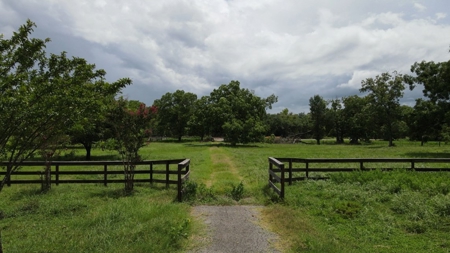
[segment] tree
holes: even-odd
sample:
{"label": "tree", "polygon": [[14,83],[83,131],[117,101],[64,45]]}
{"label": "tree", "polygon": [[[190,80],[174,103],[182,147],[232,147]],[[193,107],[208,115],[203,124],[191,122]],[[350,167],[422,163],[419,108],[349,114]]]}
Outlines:
{"label": "tree", "polygon": [[354,95],[342,99],[344,107],[343,110],[343,116],[346,126],[346,134],[350,139],[350,144],[358,144],[360,139],[363,139],[368,142],[371,137],[375,136],[377,131],[375,121],[376,116],[375,115],[369,104],[368,97],[361,97]]}
{"label": "tree", "polygon": [[[33,156],[37,150],[58,138],[69,128],[82,117],[86,115],[92,107],[93,101],[102,91],[95,88],[97,84],[104,84],[105,70],[95,70],[95,65],[87,63],[84,59],[75,57],[68,59],[65,52],[58,55],[52,54],[48,56],[45,51],[45,45],[51,40],[47,39],[43,40],[29,37],[36,25],[29,20],[9,39],[5,39],[0,35],[0,119],[0,159],[16,165],[10,168],[0,184],[0,192],[10,174],[19,169],[21,162]],[[132,82],[128,79],[120,79],[115,85],[122,87]]]}
{"label": "tree", "polygon": [[[108,124],[106,116],[114,98],[118,94],[122,88],[122,84],[117,82],[112,84],[105,82],[101,83],[93,84],[86,84],[86,91],[84,96],[91,96],[91,104],[89,109],[86,114],[81,116],[67,131],[67,133],[71,138],[72,143],[81,143],[86,151],[86,160],[91,160],[91,150],[93,145],[97,142],[103,140],[103,141],[111,137],[110,125]],[[139,105],[135,108],[137,109]]]}
{"label": "tree", "polygon": [[320,145],[320,141],[325,135],[325,127],[327,123],[327,103],[321,96],[317,95],[311,97],[309,101],[310,110],[311,118],[313,126],[312,129],[313,137],[316,141],[318,145]]}
{"label": "tree", "polygon": [[200,136],[202,142],[205,136],[205,135],[209,135],[211,130],[211,121],[213,120],[210,116],[210,102],[208,96],[204,96],[199,99],[195,101],[193,108],[193,112],[188,122],[189,133],[195,136]]}
{"label": "tree", "polygon": [[247,89],[240,88],[240,81],[231,81],[228,85],[224,84],[217,89],[213,90],[210,95],[210,114],[212,125],[211,125],[213,133],[224,133],[224,140],[234,146],[238,143],[246,143],[262,140],[266,131],[266,108],[271,108],[272,104],[277,101],[277,97],[272,95],[264,99],[257,96],[252,92]]}
{"label": "tree", "polygon": [[343,117],[343,113],[342,104],[340,99],[335,99],[331,100],[331,109],[327,111],[329,115],[328,117],[330,121],[332,124],[333,131],[336,138],[336,143],[340,144],[345,142],[344,141],[345,125],[345,121]]}
{"label": "tree", "polygon": [[368,92],[367,97],[371,106],[380,122],[381,126],[385,128],[386,134],[389,141],[389,146],[393,146],[393,130],[394,125],[399,119],[401,115],[399,99],[403,96],[403,92],[405,88],[403,76],[394,71],[392,75],[386,72],[376,76],[375,78],[369,78],[362,81],[362,87],[359,92]]}
{"label": "tree", "polygon": [[134,189],[134,179],[135,163],[142,160],[139,154],[139,150],[144,144],[146,132],[145,131],[149,124],[153,111],[146,107],[144,103],[141,103],[138,109],[130,109],[128,101],[121,97],[116,101],[113,108],[108,116],[111,124],[113,127],[114,138],[116,142],[116,149],[120,155],[124,165],[125,186],[125,190],[128,194]]}
{"label": "tree", "polygon": [[436,139],[439,134],[441,128],[441,124],[442,120],[439,119],[441,114],[439,107],[429,100],[417,99],[415,105],[411,114],[408,119],[409,131],[409,136],[411,140],[421,140],[421,146],[429,139]]}
{"label": "tree", "polygon": [[165,133],[169,132],[171,136],[176,136],[180,142],[182,137],[184,135],[185,135],[189,120],[194,111],[194,104],[197,99],[197,95],[189,92],[185,92],[182,90],[178,90],[173,93],[167,93],[160,98],[154,101],[154,105],[158,108],[157,122],[160,132]]}
{"label": "tree", "polygon": [[[418,100],[415,105],[419,108],[424,106],[422,105],[427,104],[427,107],[433,106],[433,121],[435,124],[431,129],[444,132],[437,134],[442,136],[446,134],[443,125],[450,125],[450,61],[436,63],[432,61],[429,62],[423,61],[419,63],[417,62],[411,66],[411,70],[416,76],[405,76],[405,79],[409,85],[411,90],[415,88],[418,84],[423,86],[423,95],[428,98],[429,102]],[[427,130],[422,127],[419,127],[423,130]],[[423,124],[431,123],[429,121]],[[417,122],[420,126],[422,123]]]}

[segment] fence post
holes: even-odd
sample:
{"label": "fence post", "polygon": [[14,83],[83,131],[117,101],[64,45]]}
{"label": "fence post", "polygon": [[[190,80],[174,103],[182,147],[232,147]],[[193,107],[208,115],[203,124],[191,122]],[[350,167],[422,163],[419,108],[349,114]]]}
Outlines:
{"label": "fence post", "polygon": [[306,179],[310,178],[309,177],[309,169],[308,171],[309,165],[308,161],[305,161],[305,168],[306,172],[305,170],[306,175]]}
{"label": "fence post", "polygon": [[281,187],[280,198],[283,199],[284,199],[285,193],[285,169],[284,164],[281,164],[280,168],[281,172],[281,181],[280,179]]}
{"label": "fence post", "polygon": [[150,163],[150,183],[152,186],[153,182],[153,163]]}
{"label": "fence post", "polygon": [[292,185],[292,159],[289,159],[289,185]]}
{"label": "fence post", "polygon": [[56,184],[58,187],[59,183],[59,165],[57,165],[59,164],[55,165],[55,178]]}
{"label": "fence post", "polygon": [[272,171],[273,167],[272,163],[270,161],[270,157],[269,160],[269,181],[272,182],[273,178],[271,173],[270,172]]}
{"label": "fence post", "polygon": [[360,161],[360,169],[361,171],[364,170],[363,161]]}
{"label": "fence post", "polygon": [[414,170],[415,169],[415,165],[414,161],[411,161],[411,170]]}
{"label": "fence post", "polygon": [[107,186],[107,164],[104,164],[104,186]]}
{"label": "fence post", "polygon": [[169,181],[170,177],[169,170],[169,161],[167,161],[166,164],[166,188],[170,187],[169,186]]}
{"label": "fence post", "polygon": [[178,201],[181,202],[182,202],[182,189],[181,174],[182,166],[184,165],[178,164],[178,171],[177,175],[178,179],[177,178],[178,192]]}

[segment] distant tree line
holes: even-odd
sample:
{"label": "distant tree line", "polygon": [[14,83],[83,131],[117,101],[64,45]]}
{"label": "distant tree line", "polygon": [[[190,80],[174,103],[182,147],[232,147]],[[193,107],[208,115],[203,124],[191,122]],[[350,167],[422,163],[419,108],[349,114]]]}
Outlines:
{"label": "distant tree line", "polygon": [[[450,61],[437,63],[422,61],[411,66],[412,75],[403,75],[396,72],[382,74],[362,81],[360,90],[365,96],[355,95],[326,101],[318,94],[309,99],[310,113],[290,114],[287,109],[277,114],[268,115],[269,133],[273,133],[284,137],[300,135],[304,138],[314,138],[319,145],[321,140],[325,136],[336,138],[336,143],[343,143],[346,137],[353,144],[372,139],[383,139],[389,141],[389,146],[394,146],[393,139],[408,138],[412,140],[420,140],[422,144],[428,140],[432,140],[450,142]],[[416,99],[415,106],[400,105],[399,99],[403,97],[405,88],[408,87],[412,90],[421,84],[424,98]]]}

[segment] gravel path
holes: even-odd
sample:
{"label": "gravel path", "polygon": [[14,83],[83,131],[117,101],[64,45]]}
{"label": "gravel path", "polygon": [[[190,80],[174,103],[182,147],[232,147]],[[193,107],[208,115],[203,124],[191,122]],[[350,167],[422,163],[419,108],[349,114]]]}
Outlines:
{"label": "gravel path", "polygon": [[276,235],[262,228],[259,224],[259,209],[264,207],[250,206],[197,206],[193,208],[193,216],[204,221],[207,226],[207,237],[201,238],[207,245],[203,248],[190,251],[192,253],[240,253],[247,252],[251,253],[268,252],[272,253],[279,252],[272,246],[277,239]]}

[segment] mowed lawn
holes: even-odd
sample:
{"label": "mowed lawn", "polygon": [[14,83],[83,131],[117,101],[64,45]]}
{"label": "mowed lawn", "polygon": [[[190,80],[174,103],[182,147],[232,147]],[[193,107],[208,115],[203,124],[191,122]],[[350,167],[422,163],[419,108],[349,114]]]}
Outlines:
{"label": "mowed lawn", "polygon": [[[286,252],[450,252],[450,173],[418,173],[401,170],[394,172],[359,172],[330,174],[331,180],[299,182],[286,187],[286,197],[283,202],[267,187],[268,171],[268,157],[331,158],[385,158],[389,157],[450,158],[450,145],[427,143],[423,146],[416,142],[398,141],[395,147],[388,147],[386,142],[377,142],[367,145],[334,145],[331,139],[321,145],[307,144],[255,144],[232,147],[219,142],[204,143],[200,142],[154,142],[142,148],[141,157],[146,160],[191,158],[191,194],[194,188],[196,193],[183,203],[176,202],[176,190],[174,186],[138,184],[134,195],[124,196],[121,184],[111,185],[54,185],[48,193],[40,193],[40,185],[15,185],[5,188],[0,194],[0,227],[4,252],[182,252],[192,247],[193,243],[191,239],[201,233],[200,225],[190,217],[190,206],[199,204],[222,205],[249,204],[266,205],[263,215],[265,225],[281,236],[278,247]],[[61,153],[60,159],[82,160],[83,149],[70,149]],[[113,151],[93,150],[93,158],[97,160],[118,158]],[[236,202],[235,193],[240,182],[244,186],[242,195]],[[450,164],[437,164],[432,167],[447,166]]]}

